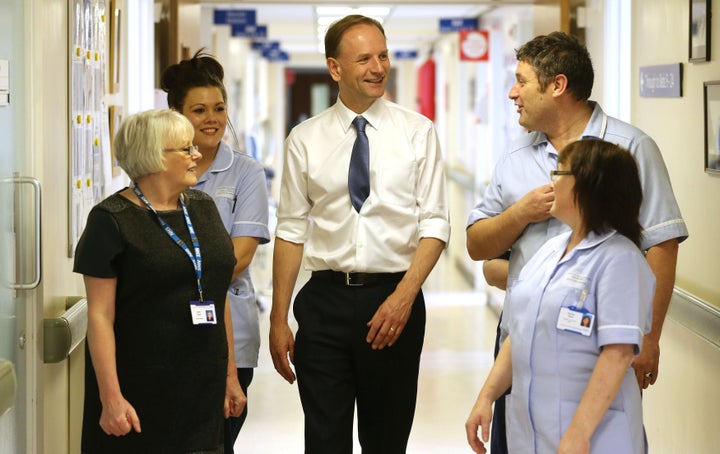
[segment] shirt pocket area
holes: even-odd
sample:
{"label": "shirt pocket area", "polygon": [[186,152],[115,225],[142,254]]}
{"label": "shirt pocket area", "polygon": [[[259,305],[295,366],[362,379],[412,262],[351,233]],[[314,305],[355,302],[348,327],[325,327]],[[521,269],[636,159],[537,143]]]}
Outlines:
{"label": "shirt pocket area", "polygon": [[380,201],[384,204],[389,204],[407,207],[415,205],[416,193],[417,170],[414,162],[395,162],[390,165],[383,165],[380,169],[380,183],[377,194]]}

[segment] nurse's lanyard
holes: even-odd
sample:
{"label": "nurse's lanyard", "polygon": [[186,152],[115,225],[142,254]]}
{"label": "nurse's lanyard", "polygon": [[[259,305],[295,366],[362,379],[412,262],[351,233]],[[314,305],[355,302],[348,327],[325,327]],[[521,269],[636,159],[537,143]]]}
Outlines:
{"label": "nurse's lanyard", "polygon": [[184,214],[186,224],[188,228],[192,242],[195,254],[192,253],[189,248],[152,206],[134,181],[132,187],[135,193],[142,202],[155,214],[163,229],[167,234],[177,245],[183,249],[190,259],[196,272],[198,292],[199,292],[199,300],[203,302],[203,295],[201,283],[202,271],[202,262],[199,242],[194,230],[192,223],[182,197],[179,198],[180,203]]}

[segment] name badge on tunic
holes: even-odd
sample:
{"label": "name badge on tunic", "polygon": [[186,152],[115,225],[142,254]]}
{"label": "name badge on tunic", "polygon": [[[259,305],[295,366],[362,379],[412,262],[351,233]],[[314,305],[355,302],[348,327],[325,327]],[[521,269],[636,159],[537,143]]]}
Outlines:
{"label": "name badge on tunic", "polygon": [[592,332],[592,328],[594,323],[594,314],[582,308],[579,309],[574,306],[561,308],[557,322],[557,328],[561,330],[572,332],[586,336],[590,336]]}
{"label": "name badge on tunic", "polygon": [[588,277],[572,272],[570,272],[565,275],[564,282],[568,287],[578,289],[583,289],[587,287]]}
{"label": "name badge on tunic", "polygon": [[194,325],[205,325],[210,324],[214,325],[217,324],[217,316],[215,306],[213,301],[191,301],[190,305],[192,320]]}

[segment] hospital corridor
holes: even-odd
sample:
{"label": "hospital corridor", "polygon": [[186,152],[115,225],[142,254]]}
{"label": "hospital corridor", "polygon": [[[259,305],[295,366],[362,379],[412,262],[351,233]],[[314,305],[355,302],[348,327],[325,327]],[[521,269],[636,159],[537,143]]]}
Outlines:
{"label": "hospital corridor", "polygon": [[[630,391],[634,412],[626,425],[636,441],[647,435],[650,454],[717,454],[720,423],[720,238],[720,0],[317,0],[0,0],[0,454],[107,454],[82,451],[81,444],[122,449],[135,422],[122,392],[111,392],[119,417],[108,422],[100,389],[121,389],[117,364],[157,426],[152,444],[172,430],[177,445],[196,444],[198,452],[222,451],[223,422],[214,411],[222,398],[239,415],[242,398],[226,357],[228,336],[215,303],[224,300],[243,314],[232,316],[240,376],[250,376],[247,417],[234,445],[235,454],[301,454],[321,431],[306,434],[298,383],[290,384],[273,367],[270,342],[273,251],[282,251],[285,269],[275,287],[284,311],[296,265],[304,258],[292,296],[317,272],[317,292],[306,314],[336,317],[342,323],[312,325],[305,370],[315,369],[315,414],[322,414],[343,396],[349,396],[332,433],[348,446],[351,392],[365,393],[373,408],[392,395],[404,410],[413,399],[396,390],[411,389],[420,350],[418,392],[406,454],[471,454],[464,426],[492,366],[496,331],[506,297],[483,272],[484,261],[512,251],[510,284],[538,250],[573,224],[551,214],[558,185],[582,176],[560,158],[567,145],[599,138],[636,156],[641,183],[637,235],[624,235],[641,248],[625,270],[651,270],[627,285],[603,285],[612,291],[639,288],[647,298],[606,298],[639,320],[611,322],[613,334],[627,328],[631,341],[610,342],[631,362],[630,346],[649,345],[635,379],[649,382],[642,394]],[[353,298],[363,303],[385,301],[390,288],[408,289],[374,327],[389,339],[410,326],[409,303],[418,285],[402,273],[424,267],[414,262],[418,242],[440,258],[422,287],[426,305],[425,338],[417,329],[398,355],[375,355],[355,336],[356,369],[317,346],[329,338],[346,340],[370,306],[331,304]],[[577,325],[585,347],[600,336],[580,316],[595,274],[566,279],[581,306],[563,305],[556,322],[523,313],[510,321],[554,328],[540,351]],[[411,413],[399,411],[382,420],[386,440],[370,429],[366,439],[404,441]],[[205,424],[200,436],[167,422],[160,401],[184,410],[197,403],[182,424]],[[370,378],[344,394],[321,380],[360,371]],[[130,146],[124,131],[146,114],[158,128],[141,128],[144,142]],[[542,48],[559,53],[551,38],[570,45],[578,59],[526,56]],[[166,398],[207,384],[208,399],[189,403]],[[468,244],[467,231],[494,219],[511,220],[507,229],[483,230]],[[511,216],[527,195],[539,192],[532,216]],[[275,352],[289,345],[283,317],[274,337]],[[115,216],[124,209],[132,214],[126,236]],[[549,283],[534,293],[525,279],[526,300],[545,297]],[[354,294],[349,272],[372,284]],[[355,414],[353,452],[362,453]],[[99,385],[94,359],[111,379]],[[290,306],[288,323],[294,334],[299,325]],[[623,387],[634,370],[621,363]],[[193,222],[203,236],[214,239],[198,246]],[[649,291],[653,276],[660,276],[661,290]],[[564,207],[577,220],[579,201]],[[346,57],[348,39],[358,57]],[[151,158],[147,167],[127,164]],[[86,347],[110,354],[86,355]],[[259,328],[259,359],[253,370]],[[593,343],[590,358],[603,354]]]}

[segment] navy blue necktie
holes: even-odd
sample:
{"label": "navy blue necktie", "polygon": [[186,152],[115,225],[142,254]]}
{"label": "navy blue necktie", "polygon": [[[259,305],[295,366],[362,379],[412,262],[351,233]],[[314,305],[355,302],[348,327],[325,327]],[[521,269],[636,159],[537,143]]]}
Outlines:
{"label": "navy blue necktie", "polygon": [[348,178],[348,185],[351,201],[356,211],[359,212],[364,202],[370,194],[369,169],[369,148],[367,136],[365,132],[365,128],[367,121],[362,117],[357,117],[353,120],[353,124],[357,132],[357,136],[352,151],[350,162]]}

